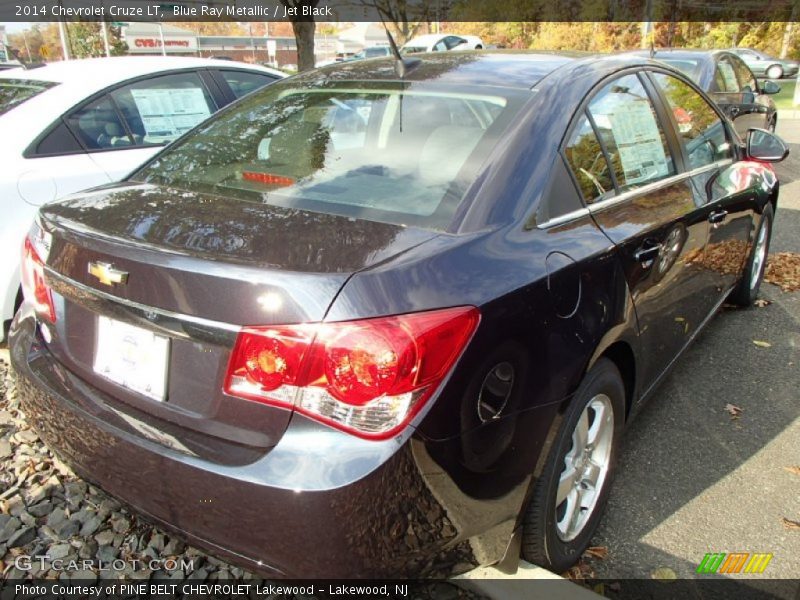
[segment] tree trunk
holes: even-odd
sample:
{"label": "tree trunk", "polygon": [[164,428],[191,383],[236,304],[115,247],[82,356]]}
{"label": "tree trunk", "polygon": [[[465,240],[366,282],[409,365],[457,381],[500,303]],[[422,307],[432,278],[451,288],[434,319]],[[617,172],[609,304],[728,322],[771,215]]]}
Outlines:
{"label": "tree trunk", "polygon": [[[790,44],[795,23],[793,21],[785,22],[785,26],[779,58],[786,59],[788,54]],[[792,17],[794,18],[797,10],[796,5],[792,11]]]}
{"label": "tree trunk", "polygon": [[316,25],[312,19],[307,21],[293,21],[292,25],[296,41],[298,57],[298,71],[301,72],[315,68],[314,37]]}

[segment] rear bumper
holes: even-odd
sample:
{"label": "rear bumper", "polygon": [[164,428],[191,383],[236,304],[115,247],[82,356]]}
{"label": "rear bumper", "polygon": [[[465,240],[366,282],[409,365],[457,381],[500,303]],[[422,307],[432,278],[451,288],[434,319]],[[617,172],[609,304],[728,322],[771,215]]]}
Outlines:
{"label": "rear bumper", "polygon": [[784,74],[783,78],[791,78],[795,77],[798,73],[798,70],[800,70],[800,67],[794,66],[796,67],[784,67]]}
{"label": "rear bumper", "polygon": [[[13,323],[10,338],[11,359],[18,378],[18,389],[26,416],[48,446],[79,474],[136,510],[211,552],[271,577],[401,577],[425,574],[445,575],[457,564],[462,571],[476,563],[467,537],[476,533],[453,525],[453,520],[432,491],[430,479],[445,476],[429,461],[421,468],[418,459],[424,443],[412,439],[399,446],[396,441],[378,442],[361,441],[295,416],[280,442],[260,459],[245,466],[220,465],[183,454],[143,436],[135,435],[112,424],[113,400],[72,375],[53,358],[43,343],[34,318],[21,314]],[[498,560],[501,556],[484,556],[483,561]]]}

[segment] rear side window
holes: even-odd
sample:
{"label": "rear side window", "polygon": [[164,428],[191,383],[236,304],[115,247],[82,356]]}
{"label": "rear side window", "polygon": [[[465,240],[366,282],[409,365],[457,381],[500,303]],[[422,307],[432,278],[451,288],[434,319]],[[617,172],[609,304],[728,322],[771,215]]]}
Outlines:
{"label": "rear side window", "polygon": [[57,84],[51,82],[17,79],[0,79],[0,115],[4,114],[19,105]]}
{"label": "rear side window", "polygon": [[689,159],[690,168],[699,168],[732,156],[732,151],[723,122],[717,113],[704,98],[684,82],[672,76],[661,73],[653,73],[655,81],[666,98],[675,120],[679,134]]}
{"label": "rear side window", "polygon": [[658,57],[659,61],[666,63],[682,72],[687,76],[695,81],[698,80],[701,69],[700,61],[689,59],[680,58],[682,59]]}
{"label": "rear side window", "polygon": [[93,101],[73,112],[66,118],[70,128],[79,138],[84,147],[89,150],[102,150],[132,146],[132,141],[125,129],[113,104],[106,95],[101,98]]}
{"label": "rear side window", "polygon": [[567,160],[577,181],[583,197],[588,205],[601,199],[607,194],[614,191],[613,181],[609,167],[602,148],[588,118],[584,114],[578,121],[566,146],[564,153]]}
{"label": "rear side window", "polygon": [[197,73],[177,73],[139,81],[117,89],[110,94],[119,108],[133,136],[133,142],[137,145],[157,145],[169,143],[207,118],[218,108]]}
{"label": "rear side window", "polygon": [[38,156],[48,156],[73,153],[83,151],[82,147],[69,129],[63,121],[59,120],[54,128],[38,143],[34,154]]}
{"label": "rear side window", "polygon": [[191,190],[206,191],[287,207],[432,228],[445,228],[482,162],[515,112],[506,96],[406,90],[400,84],[342,84],[327,88],[298,88],[278,82],[246,98],[175,145],[134,177],[138,179]]}
{"label": "rear side window", "polygon": [[237,99],[275,81],[275,78],[266,74],[233,70],[221,70],[220,73],[231,89]]}
{"label": "rear side window", "polygon": [[676,173],[675,166],[664,133],[653,106],[639,78],[635,75],[626,75],[608,84],[592,99],[588,109],[609,158],[620,191],[624,191],[660,180]]}

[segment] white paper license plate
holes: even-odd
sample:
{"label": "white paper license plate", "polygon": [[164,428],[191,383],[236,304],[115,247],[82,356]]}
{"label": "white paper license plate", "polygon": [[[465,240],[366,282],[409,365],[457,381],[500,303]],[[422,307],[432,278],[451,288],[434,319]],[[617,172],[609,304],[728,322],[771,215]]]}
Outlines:
{"label": "white paper license plate", "polygon": [[97,325],[97,340],[93,368],[96,373],[124,387],[161,402],[165,399],[168,366],[169,346],[169,339],[138,327],[99,315]]}

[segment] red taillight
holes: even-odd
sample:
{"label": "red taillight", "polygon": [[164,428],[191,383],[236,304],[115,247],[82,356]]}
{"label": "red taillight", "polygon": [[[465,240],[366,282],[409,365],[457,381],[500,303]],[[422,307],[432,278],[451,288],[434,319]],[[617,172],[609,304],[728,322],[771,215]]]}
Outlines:
{"label": "red taillight", "polygon": [[242,171],[242,178],[245,180],[270,185],[289,186],[293,185],[297,182],[292,178],[267,173],[248,171]]}
{"label": "red taillight", "polygon": [[240,332],[232,354],[225,382],[226,393],[260,402],[287,407],[359,436],[374,439],[385,439],[401,431],[420,410],[452,368],[479,323],[479,311],[472,307],[459,307],[435,311],[347,322],[269,327],[248,327]]}
{"label": "red taillight", "polygon": [[56,319],[51,290],[45,281],[44,272],[44,264],[30,239],[26,238],[24,243],[21,270],[21,280],[24,298],[33,305],[37,313],[53,323]]}

